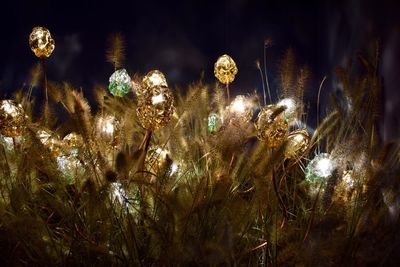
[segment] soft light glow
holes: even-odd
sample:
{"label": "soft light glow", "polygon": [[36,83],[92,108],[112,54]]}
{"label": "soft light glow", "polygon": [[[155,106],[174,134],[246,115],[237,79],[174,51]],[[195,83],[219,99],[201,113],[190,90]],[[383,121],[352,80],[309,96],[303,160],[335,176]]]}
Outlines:
{"label": "soft light glow", "polygon": [[159,157],[162,157],[160,158],[165,159],[169,153],[169,151],[165,149],[163,149],[159,147],[155,150],[155,151]]}
{"label": "soft light glow", "polygon": [[122,183],[116,182],[112,183],[111,184],[111,197],[112,201],[118,201],[122,206],[126,206],[129,203],[127,194],[121,184]]}
{"label": "soft light glow", "polygon": [[157,87],[168,87],[168,85],[165,76],[161,71],[157,70],[152,70],[145,75],[142,82],[143,82],[143,86],[148,89],[154,88]]}
{"label": "soft light glow", "polygon": [[173,175],[174,174],[178,171],[179,167],[174,161],[171,166],[171,170],[170,175]]}
{"label": "soft light glow", "polygon": [[235,99],[232,104],[232,111],[237,113],[241,113],[240,114],[245,112],[246,110],[246,106],[244,101],[245,100],[241,98],[239,99]]}
{"label": "soft light glow", "polygon": [[164,80],[162,76],[160,75],[158,74],[160,73],[153,72],[149,78],[149,79],[152,83],[152,84],[157,86],[158,84],[158,86],[163,84]]}
{"label": "soft light glow", "polygon": [[16,116],[15,115],[18,111],[15,105],[11,104],[11,102],[7,101],[3,101],[2,106],[3,104],[3,108],[5,111],[6,112],[12,116]]}
{"label": "soft light glow", "polygon": [[345,171],[344,170],[342,179],[345,185],[348,189],[350,189],[354,187],[355,183],[353,176],[353,171],[351,170],[347,170],[349,171]]}
{"label": "soft light glow", "polygon": [[107,135],[111,135],[113,134],[115,129],[114,125],[115,121],[115,117],[111,116],[106,116],[104,117],[100,117],[98,121],[98,127],[101,132]]}
{"label": "soft light glow", "polygon": [[329,178],[333,173],[336,168],[336,163],[333,159],[330,154],[325,153],[321,153],[321,154],[316,155],[313,160],[310,161],[306,168],[305,172],[306,176],[306,180],[312,183],[321,182],[326,182],[327,178]]}
{"label": "soft light glow", "polygon": [[285,116],[287,120],[292,119],[295,117],[296,113],[296,102],[291,98],[286,98],[279,101],[277,105],[285,107],[285,112],[284,110]]}
{"label": "soft light glow", "polygon": [[333,164],[331,160],[327,158],[323,158],[318,161],[316,165],[316,170],[320,175],[321,177],[325,178],[331,175],[334,169]]}
{"label": "soft light glow", "polygon": [[165,101],[163,94],[158,94],[160,95],[153,96],[152,99],[152,104],[155,105],[161,103]]}

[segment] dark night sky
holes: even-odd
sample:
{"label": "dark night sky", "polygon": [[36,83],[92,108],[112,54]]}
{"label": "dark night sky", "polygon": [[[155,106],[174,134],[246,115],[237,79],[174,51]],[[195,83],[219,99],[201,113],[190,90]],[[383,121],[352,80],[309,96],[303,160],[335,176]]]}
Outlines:
{"label": "dark night sky", "polygon": [[[355,52],[365,50],[375,37],[382,40],[382,74],[385,78],[385,118],[388,122],[386,138],[398,136],[399,128],[400,97],[398,93],[400,58],[400,5],[390,1],[341,0],[337,1],[247,1],[243,0],[205,1],[49,1],[12,1],[1,3],[0,16],[2,31],[0,70],[0,95],[9,97],[29,79],[29,70],[37,61],[28,46],[28,37],[32,27],[41,25],[49,28],[56,42],[56,48],[48,63],[48,76],[50,80],[68,81],[88,94],[95,83],[106,84],[114,68],[105,61],[105,52],[109,35],[115,32],[121,32],[126,40],[127,49],[125,67],[131,73],[138,72],[143,74],[152,69],[159,69],[166,73],[169,84],[182,86],[199,79],[203,70],[205,82],[214,82],[213,65],[217,57],[224,53],[230,54],[238,64],[239,72],[232,87],[234,94],[250,92],[262,85],[254,62],[263,57],[263,43],[265,38],[272,38],[274,45],[268,51],[268,68],[271,72],[270,81],[274,85],[277,63],[287,47],[293,47],[300,64],[308,64],[313,72],[309,100],[314,103],[318,84],[324,75],[331,77],[334,66],[341,64],[349,57],[354,57]],[[328,79],[328,87],[334,87],[333,79]]]}

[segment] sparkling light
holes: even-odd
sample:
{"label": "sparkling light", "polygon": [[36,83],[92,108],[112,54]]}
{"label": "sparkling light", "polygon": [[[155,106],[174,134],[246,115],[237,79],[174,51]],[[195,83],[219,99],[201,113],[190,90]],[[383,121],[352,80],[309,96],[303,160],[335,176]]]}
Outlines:
{"label": "sparkling light", "polygon": [[246,106],[244,100],[245,99],[240,98],[239,99],[235,99],[232,104],[232,111],[236,112],[237,113],[244,113],[246,110]]}
{"label": "sparkling light", "polygon": [[327,158],[324,158],[318,161],[316,166],[316,170],[320,175],[321,177],[325,178],[331,175],[334,169],[333,164],[331,160]]}
{"label": "sparkling light", "polygon": [[353,176],[353,171],[351,170],[347,171],[345,171],[344,170],[343,175],[342,179],[345,185],[348,189],[350,189],[354,187],[355,183]]}
{"label": "sparkling light", "polygon": [[14,114],[18,112],[16,106],[11,104],[11,103],[7,101],[3,101],[3,109],[9,114],[13,116],[14,116]]}
{"label": "sparkling light", "polygon": [[281,100],[280,100],[277,105],[285,107],[285,111],[284,111],[286,119],[289,120],[294,118],[296,114],[296,102],[291,98],[285,98]]}
{"label": "sparkling light", "polygon": [[173,175],[174,174],[178,171],[179,167],[174,161],[171,166],[171,170],[170,175]]}
{"label": "sparkling light", "polygon": [[152,99],[152,104],[155,105],[161,103],[165,101],[163,94],[158,94],[160,95],[153,96]]}
{"label": "sparkling light", "polygon": [[108,116],[104,117],[100,117],[98,121],[98,126],[101,132],[106,134],[108,135],[112,135],[114,132],[114,125],[115,117],[111,116]]}
{"label": "sparkling light", "polygon": [[310,161],[306,168],[305,172],[306,176],[306,180],[312,183],[323,181],[326,181],[328,177],[330,177],[335,169],[336,169],[336,163],[329,154],[325,153],[321,153],[321,154],[316,155],[314,159]]}
{"label": "sparkling light", "polygon": [[153,85],[158,86],[162,85],[164,83],[164,79],[163,78],[159,73],[153,72],[149,78],[149,79]]}

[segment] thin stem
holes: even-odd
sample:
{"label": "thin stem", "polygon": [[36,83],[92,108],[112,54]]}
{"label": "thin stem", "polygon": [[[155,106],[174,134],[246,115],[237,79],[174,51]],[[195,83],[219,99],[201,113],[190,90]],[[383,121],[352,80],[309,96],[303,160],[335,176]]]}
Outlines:
{"label": "thin stem", "polygon": [[45,62],[45,58],[43,57],[40,58],[43,74],[44,83],[45,95],[46,105],[48,105],[48,96],[47,81],[46,66]]}
{"label": "thin stem", "polygon": [[230,92],[229,83],[227,83],[226,86],[227,95],[228,99],[228,105],[230,102]]}
{"label": "thin stem", "polygon": [[266,94],[264,82],[264,78],[263,75],[259,62],[257,62],[257,67],[260,73],[261,78],[262,82],[263,94],[264,106],[266,106]]}
{"label": "thin stem", "polygon": [[[319,126],[319,120],[320,104],[320,96],[322,89],[322,87],[327,77],[328,76],[324,76],[324,77],[321,82],[319,87],[317,101],[317,130]],[[318,153],[320,153],[320,143],[318,143]]]}
{"label": "thin stem", "polygon": [[[270,91],[268,79],[267,70],[266,63],[267,65],[266,54],[266,49],[267,47],[265,43],[264,45],[264,68],[265,80],[268,93],[270,104],[272,101],[272,99]],[[267,105],[265,103],[263,104]],[[263,101],[265,102],[265,100]],[[265,96],[264,97],[265,99]]]}

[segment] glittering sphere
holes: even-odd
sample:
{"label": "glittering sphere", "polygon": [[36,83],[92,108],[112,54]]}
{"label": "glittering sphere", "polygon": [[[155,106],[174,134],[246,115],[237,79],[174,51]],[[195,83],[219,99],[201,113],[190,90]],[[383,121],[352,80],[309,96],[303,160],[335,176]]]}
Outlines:
{"label": "glittering sphere", "polygon": [[173,97],[168,88],[160,87],[152,87],[146,95],[141,98],[139,98],[137,110],[137,114],[139,121],[144,128],[150,130],[156,130],[162,127],[167,124],[170,120],[174,112]]}
{"label": "glittering sphere", "polygon": [[14,144],[20,144],[24,140],[22,136],[11,137],[7,137],[0,134],[0,143],[5,149],[10,151],[14,149]]}
{"label": "glittering sphere", "polygon": [[156,87],[161,87],[168,88],[168,85],[165,77],[163,73],[158,70],[152,70],[145,75],[142,81],[142,84],[144,88],[149,89]]}
{"label": "glittering sphere", "polygon": [[238,95],[231,103],[228,108],[228,114],[225,114],[231,119],[237,119],[243,122],[247,122],[250,121],[253,115],[253,104],[251,100],[247,97],[242,95]]}
{"label": "glittering sphere", "polygon": [[0,103],[0,133],[7,137],[15,137],[20,136],[25,128],[26,120],[25,113],[21,105],[12,100],[2,100]]}
{"label": "glittering sphere", "polygon": [[216,132],[218,130],[222,123],[222,121],[219,115],[215,113],[211,113],[208,117],[208,132],[211,133]]}
{"label": "glittering sphere", "polygon": [[218,59],[214,65],[214,74],[215,76],[221,83],[226,84],[232,83],[238,71],[236,64],[233,59],[229,56],[225,54],[218,58]]}
{"label": "glittering sphere", "polygon": [[52,38],[50,33],[49,30],[43,27],[34,27],[29,37],[29,44],[31,49],[37,57],[41,58],[45,57],[49,57],[52,53],[55,47],[55,42]]}
{"label": "glittering sphere", "polygon": [[310,144],[310,138],[307,131],[305,129],[301,129],[290,133],[287,137],[287,143],[284,154],[286,158],[298,158],[304,154],[307,150]]}
{"label": "glittering sphere", "polygon": [[84,144],[82,136],[74,132],[72,132],[65,136],[62,141],[63,143],[64,148],[65,148],[70,151],[68,152],[78,153],[79,147],[80,149],[83,145]]}
{"label": "glittering sphere", "polygon": [[288,130],[288,125],[283,113],[284,112],[280,112],[278,107],[274,105],[269,105],[261,110],[257,118],[255,125],[257,131],[257,135],[258,139],[265,142],[271,148],[280,146],[284,141],[286,137]]}
{"label": "glittering sphere", "polygon": [[179,165],[172,160],[170,154],[170,152],[166,149],[162,147],[157,146],[153,146],[151,147],[150,147],[148,152],[146,155],[146,163],[150,172],[157,173],[161,170],[163,170],[163,168],[167,167],[169,168],[164,170],[168,171],[169,175],[173,175],[179,171]]}
{"label": "glittering sphere", "polygon": [[125,69],[119,69],[121,70],[117,70],[110,76],[109,81],[109,87],[108,87],[111,94],[115,96],[122,97],[128,93],[131,87],[131,79],[129,75]]}
{"label": "glittering sphere", "polygon": [[331,155],[326,153],[321,153],[317,155],[316,155],[313,160],[310,161],[305,170],[305,176],[307,181],[311,183],[313,183],[326,182],[336,168],[336,164]]}
{"label": "glittering sphere", "polygon": [[119,139],[118,141],[120,124],[119,121],[112,115],[103,115],[101,116],[96,117],[95,122],[95,134],[96,138],[98,138],[104,141],[110,145],[114,146],[118,145]]}
{"label": "glittering sphere", "polygon": [[56,158],[58,169],[62,174],[67,184],[75,184],[75,178],[81,176],[83,176],[85,171],[84,166],[77,157],[77,155],[75,154],[70,154],[66,155],[61,155]]}
{"label": "glittering sphere", "polygon": [[55,134],[48,130],[39,130],[36,134],[37,137],[44,146],[49,149],[52,155],[56,157],[60,155],[61,152],[60,149],[62,145],[58,135]]}

